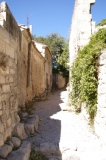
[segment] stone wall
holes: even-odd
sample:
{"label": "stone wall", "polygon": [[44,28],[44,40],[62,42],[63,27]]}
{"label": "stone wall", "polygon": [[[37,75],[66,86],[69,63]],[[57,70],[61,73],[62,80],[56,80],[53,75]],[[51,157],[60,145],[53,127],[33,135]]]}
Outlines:
{"label": "stone wall", "polygon": [[57,84],[58,88],[62,88],[66,86],[66,81],[65,77],[64,77],[60,74],[58,74]]}
{"label": "stone wall", "polygon": [[[106,24],[105,26],[99,26],[95,27],[95,23],[92,21],[92,17],[90,13],[91,11],[91,5],[96,1],[94,0],[76,0],[74,9],[74,13],[72,18],[72,22],[70,36],[69,44],[70,54],[70,66],[72,65],[77,56],[78,50],[85,46],[89,41],[89,39],[92,33],[97,32],[99,29],[106,28]],[[101,139],[102,143],[105,143],[106,145],[106,50],[102,50],[99,59],[99,65],[98,84],[98,93],[97,112],[96,116],[94,120],[94,126],[95,132],[100,139]],[[89,117],[85,109],[86,104],[84,102],[82,106],[82,111],[83,115],[87,118],[88,121]],[[70,75],[71,77],[71,72]],[[70,87],[71,89],[71,84]]]}
{"label": "stone wall", "polygon": [[97,114],[95,118],[95,124],[94,122],[95,132],[102,141],[102,142],[106,144],[106,50],[102,50],[104,51],[101,51],[101,54],[99,58],[99,68],[98,83],[98,99],[97,110]]}
{"label": "stone wall", "polygon": [[71,66],[75,59],[76,59],[78,50],[80,49],[89,42],[89,37],[90,37],[92,33],[92,29],[94,28],[94,24],[92,23],[91,6],[94,2],[95,4],[95,0],[76,0],[75,3],[74,10],[72,18],[71,28],[69,40],[70,59],[70,64]]}
{"label": "stone wall", "polygon": [[11,34],[6,31],[5,29],[0,26],[0,146],[3,144],[6,139],[10,136],[14,126],[19,122],[19,118],[17,114],[18,108],[18,104],[17,79],[17,55],[19,52],[18,46],[17,43],[11,35]]}
{"label": "stone wall", "polygon": [[[28,98],[31,98],[35,96],[38,96],[45,92],[45,81],[44,77],[45,73],[44,67],[45,69],[45,59],[39,52],[36,47],[34,43],[33,42],[32,47],[31,52],[32,50],[31,59],[31,70],[30,75],[31,73],[30,78],[30,86],[28,87],[27,88],[27,96],[29,95],[30,97]],[[28,91],[29,89],[31,92]]]}
{"label": "stone wall", "polygon": [[[11,135],[14,127],[19,123],[20,119],[17,113],[18,113],[19,107],[24,107],[26,102],[33,99],[36,96],[41,94],[46,91],[45,90],[46,86],[46,81],[45,77],[46,73],[45,67],[45,63],[49,63],[48,69],[49,67],[51,71],[52,65],[52,55],[51,57],[47,59],[41,54],[36,47],[35,43],[33,42],[31,34],[29,28],[23,25],[18,25],[13,16],[11,12],[5,2],[4,2],[0,4],[0,146],[4,145],[3,144]],[[48,79],[49,83],[50,85],[50,79]],[[48,62],[50,61],[51,63]]]}
{"label": "stone wall", "polygon": [[44,70],[44,78],[43,76],[45,83],[44,81],[45,85],[45,88],[48,92],[51,91],[52,83],[52,55],[47,45],[40,43],[39,43],[35,41],[34,42],[37,48],[41,54],[45,59]]}

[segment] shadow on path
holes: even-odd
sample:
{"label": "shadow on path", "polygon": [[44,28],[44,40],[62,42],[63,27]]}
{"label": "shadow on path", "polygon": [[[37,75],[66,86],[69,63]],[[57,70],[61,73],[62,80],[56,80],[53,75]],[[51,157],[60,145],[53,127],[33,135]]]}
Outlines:
{"label": "shadow on path", "polygon": [[35,114],[39,116],[40,119],[39,134],[37,132],[33,140],[34,141],[36,146],[39,146],[41,151],[49,155],[49,151],[52,156],[59,156],[59,159],[61,160],[61,154],[59,150],[59,145],[61,133],[61,122],[60,120],[52,119],[50,117],[60,112],[61,111],[60,106],[61,103],[63,103],[63,101],[61,97],[61,92],[65,90],[62,89],[55,92],[49,95],[47,100],[46,101],[36,102],[35,105]]}

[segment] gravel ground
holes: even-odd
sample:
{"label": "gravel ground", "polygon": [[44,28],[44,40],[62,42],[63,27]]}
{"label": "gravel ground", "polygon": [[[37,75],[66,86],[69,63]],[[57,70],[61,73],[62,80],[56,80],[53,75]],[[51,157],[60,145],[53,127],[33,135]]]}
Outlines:
{"label": "gravel ground", "polygon": [[43,150],[45,152],[44,150],[47,150],[46,154],[50,152],[49,151],[50,147],[53,152],[55,154],[51,156],[50,160],[55,160],[59,159],[64,160],[106,160],[106,146],[103,146],[99,140],[94,133],[88,122],[86,120],[81,113],[79,114],[73,113],[75,112],[63,111],[61,109],[61,105],[62,107],[66,106],[67,100],[67,91],[65,90],[59,90],[49,95],[47,100],[46,101],[36,102],[35,107],[35,114],[39,116],[40,120],[39,133],[36,133],[35,137],[31,138],[30,141],[31,141],[39,148],[43,146]]}

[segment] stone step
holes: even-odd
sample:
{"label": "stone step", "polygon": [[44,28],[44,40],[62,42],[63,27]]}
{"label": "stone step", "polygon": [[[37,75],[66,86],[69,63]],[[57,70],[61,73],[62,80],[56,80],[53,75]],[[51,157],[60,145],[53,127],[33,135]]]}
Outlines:
{"label": "stone step", "polygon": [[31,149],[31,144],[29,142],[25,141],[24,141],[19,149],[15,151],[12,151],[7,158],[7,160],[29,160]]}

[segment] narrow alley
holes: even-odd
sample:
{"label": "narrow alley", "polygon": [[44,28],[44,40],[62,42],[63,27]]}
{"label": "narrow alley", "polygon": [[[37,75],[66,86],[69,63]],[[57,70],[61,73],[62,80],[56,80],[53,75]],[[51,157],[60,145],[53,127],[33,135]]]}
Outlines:
{"label": "narrow alley", "polygon": [[36,102],[35,107],[35,115],[39,115],[40,121],[38,132],[38,133],[35,134],[35,137],[30,138],[29,141],[32,142],[33,146],[34,149],[41,152],[49,158],[49,160],[95,160],[93,159],[100,160],[106,160],[106,158],[105,145],[101,144],[101,143],[98,138],[94,133],[93,129],[91,128],[89,124],[81,113],[77,114],[73,112],[69,111],[62,111],[61,108],[66,106],[67,104],[67,91],[65,90],[59,90],[52,93],[48,96],[48,97],[46,101]]}

